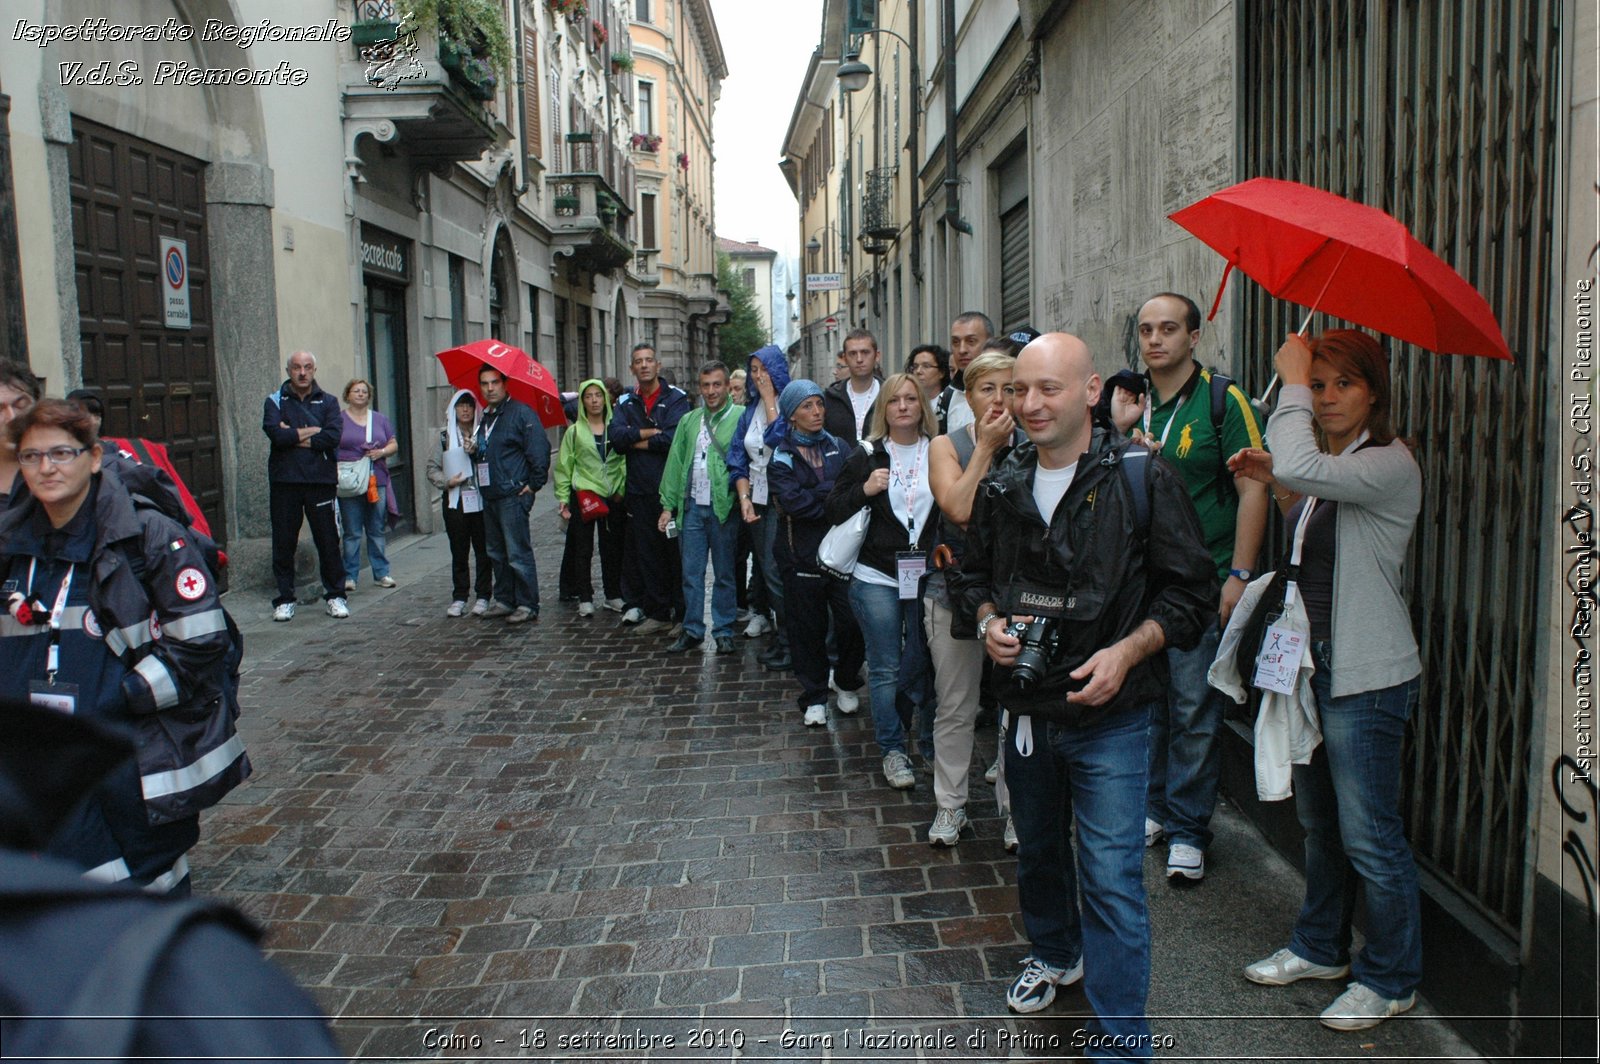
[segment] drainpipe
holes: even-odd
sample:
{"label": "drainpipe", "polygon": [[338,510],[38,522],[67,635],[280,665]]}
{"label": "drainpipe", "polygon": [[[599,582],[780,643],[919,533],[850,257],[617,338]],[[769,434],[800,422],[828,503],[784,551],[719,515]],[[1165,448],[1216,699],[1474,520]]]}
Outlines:
{"label": "drainpipe", "polygon": [[911,125],[908,148],[910,156],[910,202],[912,239],[910,262],[914,281],[920,283],[923,279],[921,260],[920,179],[919,133],[922,114],[922,90],[920,69],[919,4],[911,2],[908,6],[910,22],[910,77],[913,96],[913,120]]}
{"label": "drainpipe", "polygon": [[957,146],[956,129],[957,113],[955,0],[942,0],[942,39],[944,74],[945,129],[945,174],[946,204],[944,216],[945,224],[958,232],[970,235],[974,232],[971,226],[961,218],[959,207],[959,179],[956,172],[957,162]]}
{"label": "drainpipe", "polygon": [[518,169],[521,182],[512,190],[512,203],[518,201],[530,188],[528,160],[529,146],[527,141],[528,123],[525,88],[526,62],[524,51],[525,37],[522,21],[522,4],[514,1],[511,6],[514,38],[514,53],[515,75],[512,80],[518,124],[517,137],[520,157]]}

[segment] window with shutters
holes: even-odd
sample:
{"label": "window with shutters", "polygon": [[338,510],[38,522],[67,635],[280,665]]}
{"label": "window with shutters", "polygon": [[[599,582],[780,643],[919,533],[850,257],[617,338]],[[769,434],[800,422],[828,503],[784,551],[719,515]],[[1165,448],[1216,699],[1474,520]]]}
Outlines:
{"label": "window with shutters", "polygon": [[644,193],[640,195],[639,232],[640,248],[647,250],[655,250],[659,248],[657,233],[657,196],[652,193]]}
{"label": "window with shutters", "polygon": [[524,93],[523,110],[527,127],[524,132],[526,143],[522,146],[526,156],[536,159],[542,159],[542,126],[540,104],[540,85],[537,66],[538,38],[534,26],[530,24],[525,29],[525,68],[523,74],[523,89]]}
{"label": "window with shutters", "polygon": [[1028,324],[1030,316],[1031,258],[1029,221],[1028,155],[1021,149],[1012,152],[996,170],[998,188],[999,238],[998,258],[1001,320],[1001,332],[1006,333]]}

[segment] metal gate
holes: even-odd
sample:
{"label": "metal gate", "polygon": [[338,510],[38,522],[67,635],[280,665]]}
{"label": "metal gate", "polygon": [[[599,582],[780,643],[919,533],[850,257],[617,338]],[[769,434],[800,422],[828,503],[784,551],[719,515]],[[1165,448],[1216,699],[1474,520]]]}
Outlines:
{"label": "metal gate", "polygon": [[[1434,354],[1390,341],[1396,425],[1417,449],[1425,495],[1404,578],[1423,661],[1421,702],[1409,737],[1404,803],[1417,859],[1513,935],[1520,923],[1530,800],[1530,743],[1538,727],[1538,579],[1547,561],[1538,504],[1544,460],[1557,143],[1560,0],[1460,3],[1450,0],[1244,0],[1240,8],[1241,174],[1300,180],[1390,212],[1484,293],[1503,326],[1516,363]],[[1245,377],[1259,389],[1271,374],[1271,354],[1302,312],[1246,284],[1242,328]]]}

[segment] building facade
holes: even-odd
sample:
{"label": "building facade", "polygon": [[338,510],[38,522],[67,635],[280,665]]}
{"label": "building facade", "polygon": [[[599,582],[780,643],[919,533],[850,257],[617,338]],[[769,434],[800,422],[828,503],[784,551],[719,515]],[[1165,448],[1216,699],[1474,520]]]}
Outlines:
{"label": "building facade", "polygon": [[[1424,884],[1426,995],[1486,1052],[1594,1054],[1594,1025],[1549,1020],[1555,1012],[1595,1015],[1594,951],[1572,948],[1573,927],[1591,945],[1597,928],[1597,791],[1593,780],[1592,619],[1594,189],[1577,164],[1595,153],[1595,6],[1534,0],[1497,6],[1336,0],[1211,0],[1184,4],[1098,0],[827,0],[816,53],[799,88],[781,165],[796,196],[804,274],[821,280],[801,299],[801,370],[824,380],[844,329],[866,325],[884,340],[890,366],[914,337],[942,339],[954,313],[982,309],[1002,328],[1068,329],[1088,341],[1105,373],[1139,363],[1134,315],[1149,294],[1174,289],[1210,306],[1224,263],[1166,216],[1220,188],[1257,175],[1299,180],[1389,211],[1477,287],[1495,310],[1516,361],[1495,364],[1392,344],[1397,423],[1416,444],[1427,493],[1405,577],[1424,663],[1422,700],[1408,739],[1404,807]],[[1247,279],[1235,276],[1203,334],[1199,355],[1259,393],[1271,375],[1272,352],[1306,309],[1277,303]],[[1228,731],[1226,786],[1270,839],[1298,861],[1299,837],[1291,806],[1254,803],[1249,729],[1241,718]]]}
{"label": "building facade", "polygon": [[761,329],[777,343],[775,310],[782,310],[776,306],[781,279],[777,270],[778,254],[775,250],[761,246],[758,241],[739,241],[718,237],[717,242],[718,253],[729,257],[735,276],[752,292],[759,314]]}
{"label": "building facade", "polygon": [[[264,397],[281,383],[286,355],[302,348],[318,354],[320,383],[335,394],[354,376],[372,380],[377,406],[395,421],[403,447],[390,463],[404,523],[428,532],[440,521],[422,470],[450,393],[433,353],[489,335],[530,351],[568,388],[590,374],[624,375],[635,342],[714,344],[715,288],[692,279],[713,270],[710,111],[724,67],[709,7],[693,0],[508,0],[486,3],[440,0],[440,24],[420,24],[405,0],[136,0],[109,13],[55,0],[28,0],[7,9],[15,27],[0,40],[0,294],[7,354],[28,361],[55,395],[83,385],[106,392],[109,432],[164,439],[231,553],[238,586],[264,577],[267,532],[266,441],[258,426]],[[639,85],[648,52],[665,93],[647,119],[669,130],[669,146],[651,153],[639,139]],[[184,274],[189,302],[185,326],[162,310],[169,267]],[[668,18],[664,31],[636,45],[632,34],[651,5]],[[669,150],[687,153],[690,167],[661,166]]]}

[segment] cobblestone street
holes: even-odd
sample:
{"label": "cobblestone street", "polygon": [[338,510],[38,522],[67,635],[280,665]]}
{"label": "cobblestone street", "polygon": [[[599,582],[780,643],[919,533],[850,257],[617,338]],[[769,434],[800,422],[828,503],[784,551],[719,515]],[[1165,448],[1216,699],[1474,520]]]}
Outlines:
{"label": "cobblestone street", "polygon": [[[665,640],[635,637],[609,612],[585,620],[554,600],[560,543],[544,497],[534,520],[544,608],[538,627],[445,618],[449,555],[443,536],[404,541],[391,553],[400,589],[354,594],[349,621],[333,621],[309,603],[291,625],[265,623],[265,596],[236,591],[227,602],[248,632],[243,728],[257,772],[206,819],[192,862],[197,890],[230,899],[267,926],[267,949],[331,1014],[343,1049],[359,1058],[992,1059],[1069,1056],[1087,1004],[1079,990],[1065,990],[1041,1020],[1008,1017],[1003,994],[1026,951],[992,789],[981,778],[996,743],[993,728],[980,733],[971,806],[976,828],[953,850],[931,849],[923,839],[933,806],[928,768],[919,762],[916,790],[896,793],[881,781],[868,712],[814,730],[801,726],[790,679],[761,670],[750,640],[733,657],[662,655]],[[1158,850],[1146,860],[1156,944],[1150,1008],[1164,1058],[1469,1057],[1471,1053],[1425,1007],[1363,1035],[1335,1035],[1315,1020],[1338,989],[1328,982],[1273,991],[1244,982],[1239,966],[1283,944],[1300,899],[1300,879],[1231,807],[1222,808],[1211,874],[1197,890],[1169,890]],[[862,1045],[862,1030],[890,1036],[891,1046]]]}

